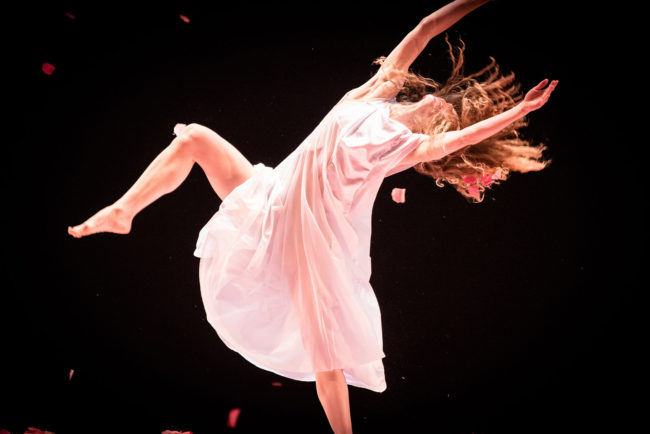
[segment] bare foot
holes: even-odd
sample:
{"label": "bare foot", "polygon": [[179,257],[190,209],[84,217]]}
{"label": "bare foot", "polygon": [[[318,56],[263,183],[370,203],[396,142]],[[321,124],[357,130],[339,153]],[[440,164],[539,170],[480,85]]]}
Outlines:
{"label": "bare foot", "polygon": [[131,227],[131,219],[124,210],[114,205],[110,205],[95,214],[82,224],[72,227],[68,227],[68,233],[76,238],[80,238],[84,236],[102,232],[110,232],[120,234],[129,234]]}

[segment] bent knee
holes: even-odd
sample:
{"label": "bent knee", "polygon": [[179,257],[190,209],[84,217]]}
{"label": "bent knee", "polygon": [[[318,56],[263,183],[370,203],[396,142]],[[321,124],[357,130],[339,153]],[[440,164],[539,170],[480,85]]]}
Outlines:
{"label": "bent knee", "polygon": [[190,123],[184,128],[178,136],[178,145],[184,152],[188,152],[189,154],[194,155],[198,152],[202,152],[202,148],[204,148],[214,140],[213,138],[214,132],[208,128],[202,125],[194,123]]}
{"label": "bent knee", "polygon": [[195,141],[204,139],[212,133],[212,130],[202,125],[195,123],[190,123],[183,129],[179,137],[188,141]]}

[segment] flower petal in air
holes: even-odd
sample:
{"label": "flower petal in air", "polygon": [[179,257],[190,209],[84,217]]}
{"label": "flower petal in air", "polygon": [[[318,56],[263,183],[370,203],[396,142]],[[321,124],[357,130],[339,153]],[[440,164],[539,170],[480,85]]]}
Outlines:
{"label": "flower petal in air", "polygon": [[392,200],[397,203],[404,203],[405,201],[405,188],[393,188],[391,194]]}
{"label": "flower petal in air", "polygon": [[475,175],[466,175],[463,179],[464,183],[468,184],[472,184],[476,183],[477,179]]}
{"label": "flower petal in air", "polygon": [[492,182],[493,184],[493,180],[491,175],[485,175],[487,176],[483,176],[481,180],[482,185],[487,186],[489,186]]}
{"label": "flower petal in air", "polygon": [[26,434],[55,434],[51,432],[46,430],[44,431],[38,428],[32,427],[28,427],[28,430],[23,433]]}
{"label": "flower petal in air", "polygon": [[74,369],[70,369],[69,375],[69,379],[70,381],[74,373]]}
{"label": "flower petal in air", "polygon": [[228,416],[227,427],[234,428],[236,427],[237,421],[239,416],[241,412],[241,409],[237,408],[232,408],[234,409],[231,409]]}
{"label": "flower petal in air", "polygon": [[47,62],[44,62],[42,65],[42,71],[46,74],[50,76],[55,69],[55,68],[53,65]]}
{"label": "flower petal in air", "polygon": [[187,16],[180,14],[179,16],[181,20],[185,22],[185,23],[189,23],[190,21],[190,20]]}
{"label": "flower petal in air", "polygon": [[177,123],[175,126],[173,131],[176,136],[179,136],[182,131],[184,130],[187,125],[182,123]]}
{"label": "flower petal in air", "polygon": [[272,382],[272,384],[271,382],[272,386],[277,387],[281,387],[282,385],[282,383],[280,382]]}
{"label": "flower petal in air", "polygon": [[476,185],[473,185],[468,188],[468,193],[472,196],[478,199],[480,196],[478,188]]}
{"label": "flower petal in air", "polygon": [[65,14],[68,18],[73,19],[75,19],[75,16],[72,14],[68,12],[65,12]]}

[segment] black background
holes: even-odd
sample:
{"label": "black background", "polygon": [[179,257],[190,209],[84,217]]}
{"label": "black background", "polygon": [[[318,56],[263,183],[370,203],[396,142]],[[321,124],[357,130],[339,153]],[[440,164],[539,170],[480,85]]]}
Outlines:
{"label": "black background", "polygon": [[[345,92],[364,83],[376,70],[372,60],[391,51],[419,20],[445,3],[436,1],[413,4],[339,3],[207,5],[187,3],[149,8],[109,3],[76,7],[56,4],[9,13],[7,70],[15,74],[7,87],[13,119],[7,126],[5,188],[8,261],[2,308],[4,314],[0,427],[16,433],[32,426],[56,432],[158,432],[168,429],[205,433],[224,432],[229,409],[242,408],[236,432],[330,432],[313,383],[293,381],[256,368],[225,346],[206,321],[198,284],[198,259],[192,255],[198,233],[221,203],[197,166],[182,186],[138,214],[129,235],[100,234],[78,240],[67,235],[67,225],[76,225],[121,196],[150,162],[171,141],[175,122],[206,124],[232,143],[252,162],[276,167],[311,131]],[[354,432],[582,432],[605,426],[619,430],[626,400],[621,305],[626,286],[614,277],[612,259],[614,193],[607,183],[603,108],[612,103],[600,90],[612,50],[606,47],[599,23],[604,11],[570,11],[560,2],[494,1],[471,13],[448,31],[452,41],[465,40],[468,73],[484,66],[493,55],[505,71],[514,71],[524,91],[546,78],[561,81],[547,106],[531,114],[526,137],[547,144],[552,164],[542,172],[514,176],[489,192],[483,204],[471,204],[450,188],[439,189],[431,180],[411,170],[386,178],[373,208],[372,282],[382,310],[387,391],[380,393],[349,387]],[[433,39],[411,68],[442,82],[449,70],[442,36]],[[392,187],[406,188],[406,204],[395,204],[389,196]],[[44,61],[57,67],[51,76],[40,71]]]}

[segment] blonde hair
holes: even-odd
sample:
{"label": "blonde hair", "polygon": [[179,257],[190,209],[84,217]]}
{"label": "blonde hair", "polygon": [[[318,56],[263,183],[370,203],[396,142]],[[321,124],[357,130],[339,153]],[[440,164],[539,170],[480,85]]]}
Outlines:
{"label": "blonde hair", "polygon": [[[444,99],[454,107],[437,113],[424,128],[415,132],[433,135],[452,130],[462,129],[512,108],[523,99],[513,73],[502,75],[494,58],[490,57],[490,63],[479,71],[469,75],[464,76],[464,55],[465,45],[462,39],[456,55],[447,35],[445,36],[452,65],[451,74],[445,83],[441,84],[431,79],[409,71],[405,72],[404,82],[395,100],[401,102],[417,102],[429,93]],[[413,168],[419,173],[432,177],[440,188],[445,182],[452,186],[465,197],[477,203],[483,201],[485,190],[493,184],[505,180],[511,171],[522,173],[543,170],[551,161],[542,159],[542,154],[546,147],[542,144],[532,147],[529,141],[521,137],[520,130],[528,125],[525,117],[506,127],[494,135],[476,144],[465,147],[438,160],[417,163]],[[383,65],[387,57],[381,56],[372,63]]]}

